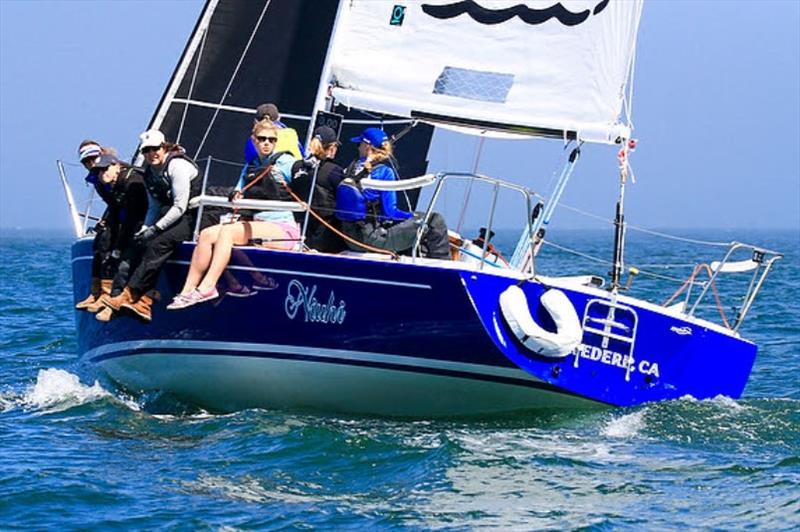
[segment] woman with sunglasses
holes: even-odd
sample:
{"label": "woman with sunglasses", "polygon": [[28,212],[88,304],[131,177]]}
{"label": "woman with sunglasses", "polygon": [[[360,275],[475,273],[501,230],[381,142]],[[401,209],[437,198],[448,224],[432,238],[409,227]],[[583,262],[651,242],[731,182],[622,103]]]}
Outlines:
{"label": "woman with sunglasses", "polygon": [[[198,303],[215,299],[220,296],[216,284],[228,265],[234,245],[246,245],[252,240],[261,240],[266,248],[292,250],[300,239],[299,227],[290,211],[267,211],[257,213],[249,220],[217,225],[204,230],[193,253],[188,275],[182,290],[166,308],[173,310],[182,309]],[[231,195],[232,200],[247,198],[285,201],[291,198],[285,188],[291,181],[291,168],[296,159],[287,152],[274,152],[277,141],[277,128],[268,120],[257,122],[252,131],[252,139],[259,153],[253,164],[245,166],[235,190]]]}
{"label": "woman with sunglasses", "polygon": [[116,312],[124,308],[148,323],[152,318],[151,311],[152,299],[147,293],[154,289],[161,269],[169,257],[182,241],[192,239],[196,211],[188,208],[190,199],[199,195],[202,185],[197,166],[185,153],[181,147],[167,142],[162,132],[155,130],[149,130],[140,135],[140,148],[145,160],[144,182],[147,189],[149,203],[145,224],[133,238],[143,249],[142,257],[121,294],[107,300],[106,305]]}

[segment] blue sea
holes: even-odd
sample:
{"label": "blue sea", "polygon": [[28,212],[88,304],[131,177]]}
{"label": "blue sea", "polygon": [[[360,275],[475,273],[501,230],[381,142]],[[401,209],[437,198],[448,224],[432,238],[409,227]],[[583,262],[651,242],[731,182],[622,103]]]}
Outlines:
{"label": "blue sea", "polygon": [[[759,356],[743,398],[686,399],[634,408],[552,413],[530,412],[509,417],[470,419],[395,419],[258,409],[217,416],[161,396],[129,397],[77,362],[72,296],[69,235],[3,230],[0,241],[0,529],[272,529],[295,528],[344,529],[569,529],[614,530],[743,529],[796,530],[800,527],[800,235],[797,230],[730,233],[723,231],[679,231],[691,239],[714,241],[746,240],[787,253],[766,283],[741,332],[759,344]],[[643,270],[632,282],[632,294],[664,302],[687,277],[696,258],[716,260],[725,250],[631,232],[627,262]],[[543,273],[605,273],[608,265],[547,246],[537,264]],[[610,232],[565,231],[551,236],[556,244],[608,260],[612,239]],[[723,299],[736,305],[735,292],[747,283],[720,285]],[[511,239],[500,235],[497,242],[507,249]],[[714,318],[712,305],[702,311]]]}

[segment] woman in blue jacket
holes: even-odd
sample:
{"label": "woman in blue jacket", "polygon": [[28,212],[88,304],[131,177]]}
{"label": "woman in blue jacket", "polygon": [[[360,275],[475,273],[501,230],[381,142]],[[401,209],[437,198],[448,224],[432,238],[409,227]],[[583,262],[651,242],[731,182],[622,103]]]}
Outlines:
{"label": "woman in blue jacket", "polygon": [[[368,128],[359,136],[350,140],[359,143],[359,158],[346,169],[344,186],[349,190],[337,189],[337,215],[342,222],[343,231],[352,238],[369,246],[401,253],[409,253],[414,243],[424,214],[404,211],[398,208],[396,191],[377,191],[360,187],[360,180],[366,177],[376,180],[396,181],[398,177],[391,163],[393,150],[390,140],[384,131],[378,128]],[[450,256],[446,223],[440,214],[432,213],[422,239],[423,250],[426,257],[447,260]],[[363,203],[360,197],[355,201],[347,201],[348,192],[356,190],[363,198]],[[363,252],[363,247],[348,243],[351,248]]]}

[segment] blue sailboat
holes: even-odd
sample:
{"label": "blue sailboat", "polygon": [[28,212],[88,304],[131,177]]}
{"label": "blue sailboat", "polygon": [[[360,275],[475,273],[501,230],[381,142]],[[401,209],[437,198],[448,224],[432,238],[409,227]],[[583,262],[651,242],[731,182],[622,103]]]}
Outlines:
{"label": "blue sailboat", "polygon": [[[150,125],[182,143],[204,169],[204,189],[235,182],[242,144],[239,133],[247,130],[253,108],[262,101],[277,101],[286,121],[303,134],[313,130],[312,120],[341,119],[343,136],[376,122],[398,138],[401,181],[389,183],[365,180],[364,187],[394,190],[429,218],[440,207],[449,187],[459,186],[482,199],[483,238],[471,240],[451,232],[452,261],[423,258],[420,247],[422,230],[409,257],[349,252],[337,254],[243,246],[235,250],[222,284],[247,286],[253,297],[222,297],[218,302],[169,313],[164,307],[185,279],[194,243],[185,241],[163,270],[151,325],[123,317],[102,324],[86,313],[76,313],[80,357],[130,392],[162,391],[215,411],[283,407],[397,416],[483,415],[524,410],[636,405],[684,397],[742,396],[758,349],[738,332],[779,253],[734,241],[722,259],[707,266],[710,279],[689,278],[682,302],[668,306],[632,297],[625,281],[625,188],[630,178],[628,160],[634,144],[628,108],[641,1],[590,0],[530,8],[518,2],[498,3],[431,1],[402,6],[380,0],[238,2],[209,0]],[[595,144],[617,145],[619,182],[612,271],[605,275],[563,276],[538,271],[536,262],[556,206],[582,151]],[[562,139],[565,164],[547,198],[521,184],[465,171],[427,174],[427,155],[434,128],[446,128],[482,137]],[[719,324],[697,314],[719,275],[750,274],[735,321]],[[519,241],[509,261],[490,244],[492,229],[510,196],[520,204]],[[72,209],[78,238],[72,248],[73,280],[76,302],[90,288],[91,237],[84,235],[79,213]],[[243,200],[240,207],[298,210],[298,205]],[[229,204],[207,192],[194,201],[198,209]],[[270,43],[270,73],[265,73],[258,46]]]}

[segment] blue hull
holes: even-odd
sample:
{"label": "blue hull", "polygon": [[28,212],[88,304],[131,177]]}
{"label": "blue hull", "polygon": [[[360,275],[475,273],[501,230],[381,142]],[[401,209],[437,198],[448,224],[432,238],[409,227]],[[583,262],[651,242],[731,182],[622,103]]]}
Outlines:
{"label": "blue hull", "polygon": [[[493,272],[475,272],[455,264],[442,267],[308,253],[303,254],[251,248],[235,249],[230,268],[221,281],[221,299],[180,311],[166,311],[165,306],[183,282],[193,246],[185,243],[165,268],[158,286],[162,299],[154,305],[151,325],[123,316],[103,325],[87,312],[76,312],[79,348],[83,360],[98,366],[122,386],[133,391],[164,390],[216,411],[255,407],[298,407],[392,415],[480,414],[544,408],[582,408],[594,405],[627,406],[690,395],[699,399],[722,395],[740,397],[756,357],[756,346],[699,320],[688,321],[647,304],[627,301],[638,313],[638,335],[630,358],[625,346],[613,340],[604,346],[600,337],[587,333],[576,352],[558,360],[533,356],[514,338],[499,312],[498,295],[518,280]],[[76,302],[90,290],[91,240],[82,238],[73,247],[73,279]],[[561,287],[581,317],[589,299],[609,296],[589,287]],[[528,281],[522,285],[529,302],[536,302],[546,287]],[[246,286],[255,294],[244,298],[225,293],[225,287]],[[540,324],[549,318],[532,303],[531,308]]]}

